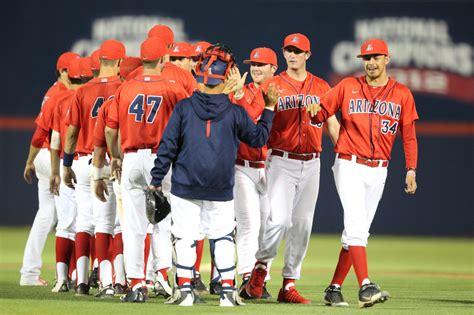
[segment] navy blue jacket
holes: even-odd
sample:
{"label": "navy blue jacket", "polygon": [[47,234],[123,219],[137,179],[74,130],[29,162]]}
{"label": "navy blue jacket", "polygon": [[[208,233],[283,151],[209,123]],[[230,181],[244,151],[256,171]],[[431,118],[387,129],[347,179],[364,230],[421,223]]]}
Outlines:
{"label": "navy blue jacket", "polygon": [[221,94],[212,95],[199,92],[194,92],[192,96],[177,103],[162,137],[151,174],[152,178],[151,185],[161,186],[161,182],[168,171],[171,164],[173,164],[171,193],[181,198],[216,201],[228,201],[233,199],[234,173],[236,156],[240,140],[254,147],[261,147],[266,144],[270,133],[274,112],[265,109],[259,122],[256,126],[245,110],[240,106],[231,103],[227,95]]}

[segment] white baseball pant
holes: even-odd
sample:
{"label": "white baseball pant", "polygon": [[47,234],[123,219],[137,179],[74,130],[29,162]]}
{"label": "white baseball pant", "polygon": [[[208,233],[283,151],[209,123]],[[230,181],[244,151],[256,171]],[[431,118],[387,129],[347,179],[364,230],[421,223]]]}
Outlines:
{"label": "white baseball pant", "polygon": [[356,163],[356,157],[353,156],[352,161],[336,158],[333,168],[334,177],[336,186],[344,211],[344,229],[341,239],[342,245],[346,250],[350,246],[367,246],[369,234],[369,230],[384,189],[387,172],[387,167],[370,167]]}
{"label": "white baseball pant", "polygon": [[263,234],[260,239],[259,248],[256,254],[257,259],[264,262],[271,262],[276,256],[281,240],[286,236],[284,256],[284,266],[282,272],[283,278],[299,279],[301,274],[301,266],[307,250],[310,238],[314,213],[319,190],[320,166],[320,159],[316,158],[307,161],[303,161],[282,157],[269,155],[266,172],[268,193],[270,202],[270,213],[263,230]]}
{"label": "white baseball pant", "polygon": [[34,161],[35,170],[38,181],[38,198],[39,204],[37,212],[26,243],[21,270],[20,269],[21,277],[20,284],[26,284],[39,278],[42,265],[42,254],[48,234],[56,224],[56,214],[54,196],[49,189],[49,178],[51,174],[50,153],[48,149],[44,148],[39,151]]}

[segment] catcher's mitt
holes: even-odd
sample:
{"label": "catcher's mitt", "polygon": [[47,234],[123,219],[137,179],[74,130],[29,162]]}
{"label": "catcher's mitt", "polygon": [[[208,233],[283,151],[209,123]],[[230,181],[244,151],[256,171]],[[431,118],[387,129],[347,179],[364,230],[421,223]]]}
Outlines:
{"label": "catcher's mitt", "polygon": [[155,191],[148,189],[145,190],[146,202],[146,214],[148,219],[151,224],[155,224],[161,221],[170,213],[171,209],[170,205],[165,197],[161,191]]}

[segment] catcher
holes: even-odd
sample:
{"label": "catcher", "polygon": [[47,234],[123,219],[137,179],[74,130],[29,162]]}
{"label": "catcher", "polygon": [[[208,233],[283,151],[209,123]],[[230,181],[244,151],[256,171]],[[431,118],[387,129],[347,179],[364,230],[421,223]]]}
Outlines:
{"label": "catcher", "polygon": [[196,66],[196,76],[200,91],[194,92],[192,96],[179,102],[173,112],[160,142],[154,167],[151,172],[152,178],[150,189],[160,191],[163,180],[173,162],[171,193],[170,195],[172,223],[178,285],[173,296],[165,303],[191,307],[195,301],[191,283],[196,256],[194,245],[200,234],[204,235],[209,239],[211,246],[211,254],[222,280],[220,306],[231,306],[243,305],[236,291],[235,276],[235,248],[233,232],[235,227],[233,197],[235,161],[240,140],[254,147],[261,147],[267,142],[274,114],[273,110],[277,97],[277,90],[273,84],[265,97],[266,108],[256,126],[244,109],[231,103],[225,91],[237,84],[236,79],[226,79],[234,64],[234,58],[230,49],[221,44],[216,44],[209,47],[201,57]]}

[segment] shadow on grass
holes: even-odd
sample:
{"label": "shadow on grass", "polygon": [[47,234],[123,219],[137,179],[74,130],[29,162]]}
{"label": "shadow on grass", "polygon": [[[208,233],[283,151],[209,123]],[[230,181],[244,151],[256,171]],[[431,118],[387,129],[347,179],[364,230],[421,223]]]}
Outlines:
{"label": "shadow on grass", "polygon": [[422,299],[424,300],[436,302],[448,303],[459,304],[474,305],[474,300],[465,300],[447,299]]}

